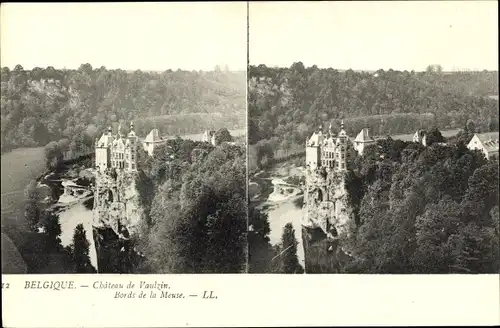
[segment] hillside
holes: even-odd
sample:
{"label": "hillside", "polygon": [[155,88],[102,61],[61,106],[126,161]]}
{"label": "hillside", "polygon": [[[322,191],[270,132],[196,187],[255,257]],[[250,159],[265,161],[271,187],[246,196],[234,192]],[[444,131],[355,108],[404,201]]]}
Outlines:
{"label": "hillside", "polygon": [[498,94],[498,72],[471,72],[443,73],[435,71],[419,72],[384,71],[380,70],[373,73],[349,70],[341,72],[332,68],[320,69],[315,66],[306,68],[301,62],[293,64],[290,68],[270,68],[263,65],[249,67],[248,80],[249,142],[253,147],[250,152],[256,154],[259,162],[262,156],[273,156],[271,150],[292,151],[297,148],[302,148],[307,137],[320,126],[326,128],[331,122],[335,131],[338,127],[339,120],[344,119],[347,133],[356,134],[361,128],[369,127],[373,135],[401,134],[412,133],[417,129],[435,126],[441,129],[452,129],[461,128],[472,118],[478,131],[498,131],[498,100],[492,99],[491,95]]}
{"label": "hillside", "polygon": [[208,128],[242,128],[245,123],[245,99],[246,89],[245,72],[212,71],[208,72],[187,71],[143,72],[139,70],[132,72],[120,70],[108,70],[104,67],[95,70],[88,64],[84,64],[77,70],[59,70],[52,67],[24,70],[19,64],[12,70],[3,66],[1,73],[1,152],[21,147],[43,146],[49,142],[66,138],[75,143],[82,141],[90,143],[96,131],[100,131],[112,122],[135,120],[137,132],[142,135],[147,134],[151,128],[157,126],[166,134],[180,134],[199,133]]}

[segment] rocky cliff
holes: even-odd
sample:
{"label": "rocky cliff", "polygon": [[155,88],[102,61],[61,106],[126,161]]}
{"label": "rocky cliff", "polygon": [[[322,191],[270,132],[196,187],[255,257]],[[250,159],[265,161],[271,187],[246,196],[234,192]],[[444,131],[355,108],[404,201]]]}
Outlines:
{"label": "rocky cliff", "polygon": [[306,173],[306,189],[304,201],[302,228],[302,235],[305,258],[306,273],[330,273],[339,272],[343,262],[349,259],[339,241],[348,238],[351,232],[350,225],[353,221],[354,217],[345,185],[345,172],[340,172],[323,168],[308,169]]}
{"label": "rocky cliff", "polygon": [[118,172],[116,174],[96,173],[96,176],[94,205],[93,226],[97,228],[110,228],[119,236],[123,238],[129,238],[125,235],[136,234],[143,215],[143,210],[140,204],[139,195],[136,188],[136,181],[138,174],[135,172]]}
{"label": "rocky cliff", "polygon": [[138,236],[140,232],[139,228],[144,219],[145,214],[144,207],[141,202],[136,186],[139,173],[135,172],[110,171],[106,173],[97,172],[94,190],[93,224],[94,236],[98,260],[99,272],[102,273],[110,272],[121,273],[130,271],[131,259],[137,257],[131,240]]}

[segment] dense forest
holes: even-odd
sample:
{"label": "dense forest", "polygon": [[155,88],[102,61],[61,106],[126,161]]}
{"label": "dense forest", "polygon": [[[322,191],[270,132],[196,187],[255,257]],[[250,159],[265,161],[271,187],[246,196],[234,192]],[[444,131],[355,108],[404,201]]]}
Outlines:
{"label": "dense forest", "polygon": [[[481,152],[468,150],[464,142],[468,137],[462,134],[453,143],[446,145],[434,143],[426,148],[418,143],[390,139],[381,139],[367,148],[362,156],[356,158],[346,180],[346,184],[355,217],[350,226],[351,236],[341,239],[341,244],[352,256],[353,260],[342,268],[344,273],[496,273],[500,271],[499,224],[499,160],[486,160]],[[249,263],[251,272],[277,272],[270,260],[278,253],[269,243],[269,223],[266,214],[252,208],[248,218],[252,229],[249,233]]]}
{"label": "dense forest", "polygon": [[148,215],[142,227],[142,237],[137,242],[137,247],[147,260],[136,271],[146,273],[237,273],[246,271],[247,250],[246,156],[245,145],[223,144],[217,147],[207,143],[179,139],[170,140],[163,146],[155,149],[155,156],[151,159],[142,149],[138,158],[149,183],[139,184],[139,193]]}
{"label": "dense forest", "polygon": [[321,70],[315,66],[305,68],[302,62],[292,64],[291,68],[271,68],[264,65],[250,66],[248,74],[248,102],[250,161],[256,167],[278,151],[287,153],[303,149],[306,138],[321,125],[324,129],[333,121],[334,128],[342,118],[345,122],[346,130],[350,135],[356,135],[362,128],[369,127],[372,134],[381,136],[411,133],[420,128],[436,127],[440,129],[451,129],[463,127],[469,119],[474,119],[478,132],[498,131],[498,99],[491,99],[492,94],[498,96],[498,72],[445,72],[431,67],[425,72],[382,70],[376,72],[340,71],[330,68]]}
{"label": "dense forest", "polygon": [[357,226],[353,226],[353,240],[346,240],[345,244],[351,249],[356,260],[344,270],[348,272],[392,273],[494,273],[500,271],[499,236],[499,160],[486,160],[481,152],[468,150],[464,142],[459,140],[454,144],[446,146],[435,143],[426,148],[416,143],[387,139],[369,147],[364,155],[356,161],[353,172],[347,182],[357,215]]}
{"label": "dense forest", "polygon": [[245,127],[246,107],[245,101],[246,87],[245,72],[231,72],[218,69],[210,72],[196,71],[169,70],[164,72],[144,72],[139,70],[131,72],[118,69],[110,71],[104,67],[95,69],[89,64],[82,64],[78,70],[68,69],[56,69],[51,67],[26,70],[19,64],[12,70],[4,66],[1,71],[1,148],[2,152],[21,147],[45,146],[48,142],[69,139],[69,146],[75,148],[79,144],[92,142],[96,132],[101,131],[113,122],[126,121],[123,127],[128,127],[129,121],[134,120],[136,132],[141,136],[145,136],[154,127],[158,128],[162,134],[174,135],[200,133],[207,129],[218,129],[224,127],[231,129]]}

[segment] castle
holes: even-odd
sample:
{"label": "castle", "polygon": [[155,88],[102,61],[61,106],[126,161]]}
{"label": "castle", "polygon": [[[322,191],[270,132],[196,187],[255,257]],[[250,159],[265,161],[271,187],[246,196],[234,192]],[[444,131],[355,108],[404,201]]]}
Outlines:
{"label": "castle", "polygon": [[357,137],[352,141],[347,134],[344,128],[344,124],[342,120],[340,132],[336,136],[332,131],[331,123],[327,132],[323,133],[320,128],[318,131],[314,132],[310,139],[306,141],[306,164],[311,170],[320,167],[324,167],[328,169],[333,169],[337,171],[346,171],[348,168],[348,164],[353,155],[352,150],[356,150],[359,155],[362,155],[365,148],[376,141],[369,135],[369,130],[366,128],[361,130]]}
{"label": "castle", "polygon": [[103,133],[100,139],[96,140],[95,147],[95,161],[96,167],[101,173],[110,168],[120,169],[129,172],[133,172],[137,171],[137,150],[138,138],[135,133],[133,123],[131,123],[129,132],[126,138],[123,137],[121,131],[121,123],[118,129],[117,135],[113,135],[111,127],[109,127],[107,133]]}
{"label": "castle", "polygon": [[306,143],[306,164],[311,170],[321,166],[327,168],[334,169],[340,171],[345,171],[347,168],[347,148],[348,137],[344,129],[343,120],[341,126],[341,130],[336,137],[332,132],[330,123],[328,132],[324,134],[320,129],[314,133]]}

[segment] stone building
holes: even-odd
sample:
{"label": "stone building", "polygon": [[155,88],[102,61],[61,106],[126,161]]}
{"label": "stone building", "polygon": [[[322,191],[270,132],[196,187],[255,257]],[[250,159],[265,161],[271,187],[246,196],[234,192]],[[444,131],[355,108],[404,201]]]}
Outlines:
{"label": "stone building", "polygon": [[371,136],[368,128],[363,128],[356,137],[354,141],[354,147],[360,156],[363,155],[364,149],[371,144],[375,144],[375,141]]}
{"label": "stone building", "polygon": [[491,159],[499,157],[499,132],[493,132],[491,133],[475,134],[467,146],[470,150],[480,150],[484,155],[486,159]]}
{"label": "stone building", "polygon": [[102,135],[100,139],[96,140],[95,147],[95,163],[98,170],[102,172],[109,168],[113,168],[132,172],[137,170],[137,149],[138,139],[134,131],[133,122],[130,126],[130,131],[126,137],[123,137],[121,131],[121,124],[118,128],[117,135],[113,135],[111,127],[109,127],[107,132]]}
{"label": "stone building", "polygon": [[425,130],[420,129],[416,131],[413,137],[413,142],[421,143],[424,147],[425,146],[427,145],[426,138],[426,134]]}
{"label": "stone building", "polygon": [[154,152],[155,149],[159,146],[165,144],[167,140],[160,137],[158,129],[153,129],[147,136],[143,142],[143,146],[145,151],[151,156],[153,156]]}
{"label": "stone building", "polygon": [[319,128],[306,142],[306,166],[313,170],[319,167],[324,167],[330,169],[334,169],[338,171],[346,171],[348,167],[348,162],[353,155],[352,149],[353,150],[352,144],[344,128],[343,120],[341,124],[341,129],[338,134],[333,134],[331,124],[330,125],[328,130],[325,134]]}
{"label": "stone building", "polygon": [[203,135],[202,137],[202,141],[204,142],[208,142],[212,144],[214,146],[216,146],[216,141],[215,134],[216,136],[216,131],[212,130],[206,130]]}

